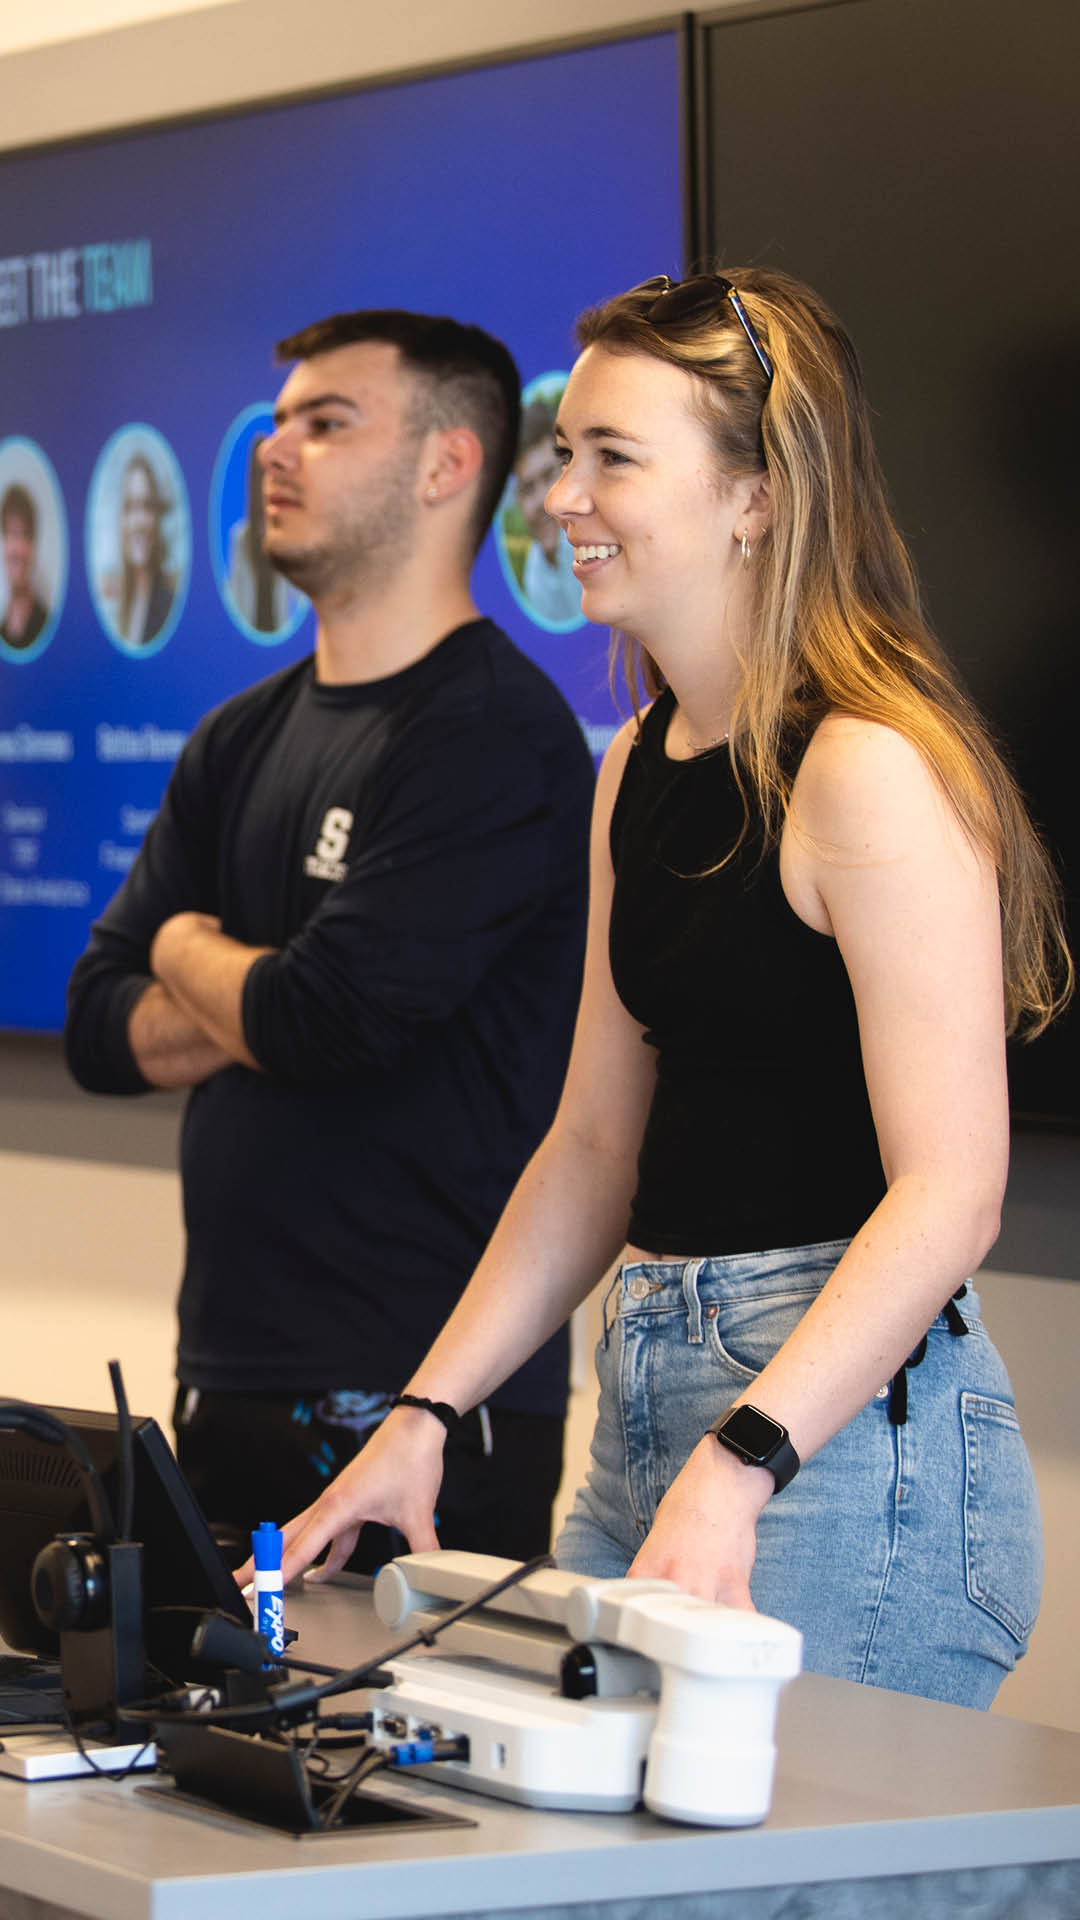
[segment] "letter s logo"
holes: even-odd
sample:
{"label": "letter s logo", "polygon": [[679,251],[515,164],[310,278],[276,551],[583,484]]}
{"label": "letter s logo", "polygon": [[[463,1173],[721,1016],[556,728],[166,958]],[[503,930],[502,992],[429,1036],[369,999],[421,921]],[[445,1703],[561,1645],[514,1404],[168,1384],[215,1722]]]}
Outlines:
{"label": "letter s logo", "polygon": [[343,861],[347,851],[354,818],[352,811],[341,808],[331,808],[325,814],[315,851],[318,859],[336,863]]}

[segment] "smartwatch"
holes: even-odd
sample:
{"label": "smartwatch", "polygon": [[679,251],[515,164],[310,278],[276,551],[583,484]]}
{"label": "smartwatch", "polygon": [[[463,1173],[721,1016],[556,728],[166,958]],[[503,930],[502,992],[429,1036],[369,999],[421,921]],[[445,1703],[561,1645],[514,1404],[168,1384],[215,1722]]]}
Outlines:
{"label": "smartwatch", "polygon": [[721,1445],[733,1452],[747,1465],[767,1468],[774,1478],[777,1493],[793,1479],[800,1466],[799,1456],[792,1445],[786,1428],[776,1420],[750,1405],[741,1404],[726,1412],[707,1430],[713,1434]]}

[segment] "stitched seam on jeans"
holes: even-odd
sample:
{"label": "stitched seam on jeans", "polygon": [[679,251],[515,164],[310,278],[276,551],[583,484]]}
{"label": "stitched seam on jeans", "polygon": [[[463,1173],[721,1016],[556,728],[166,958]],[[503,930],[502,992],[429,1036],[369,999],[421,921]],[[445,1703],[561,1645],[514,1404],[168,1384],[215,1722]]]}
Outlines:
{"label": "stitched seam on jeans", "polygon": [[892,1495],[890,1503],[891,1519],[889,1546],[863,1654],[858,1678],[865,1683],[874,1653],[874,1644],[887,1598],[893,1572],[899,1553],[902,1518],[904,1471],[904,1441],[906,1437],[904,1428],[890,1426],[889,1431],[893,1438],[893,1472]]}
{"label": "stitched seam on jeans", "polygon": [[[639,1337],[633,1340],[633,1367],[630,1366],[631,1331],[624,1326],[621,1330],[618,1348],[618,1369],[617,1373],[618,1401],[617,1411],[623,1456],[623,1477],[627,1504],[634,1524],[644,1532],[649,1524],[638,1510],[638,1479],[636,1455],[632,1452],[628,1408],[633,1404],[641,1411],[648,1403],[640,1377],[642,1344]],[[648,1444],[652,1444],[651,1419]]]}
{"label": "stitched seam on jeans", "polygon": [[987,1588],[979,1578],[979,1557],[982,1547],[977,1506],[980,1476],[983,1470],[980,1445],[983,1424],[993,1424],[1022,1440],[1020,1425],[1014,1407],[1008,1402],[968,1391],[961,1395],[961,1419],[965,1453],[964,1526],[965,1577],[968,1596],[972,1603],[1005,1628],[1021,1647],[1026,1645],[1038,1616],[1038,1603],[1030,1619],[1023,1618],[998,1595]]}

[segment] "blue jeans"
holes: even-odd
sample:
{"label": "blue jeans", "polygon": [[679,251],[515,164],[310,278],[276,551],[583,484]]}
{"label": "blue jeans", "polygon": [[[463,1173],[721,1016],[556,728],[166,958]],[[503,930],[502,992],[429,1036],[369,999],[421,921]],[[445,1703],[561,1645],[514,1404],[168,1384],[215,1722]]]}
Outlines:
{"label": "blue jeans", "polygon": [[[1042,1577],[1041,1526],[1033,1473],[1018,1426],[1007,1371],[978,1318],[978,1299],[969,1287],[959,1304],[969,1334],[957,1338],[942,1314],[929,1331],[924,1360],[910,1371],[908,1420],[893,1426],[888,1416],[888,1383],[769,1503],[759,1519],[751,1593],[759,1610],[795,1625],[803,1634],[807,1669],[962,1704],[985,1707],[1024,1650],[1038,1611]],[[842,1255],[846,1242],[702,1260],[640,1263],[621,1268],[605,1303],[604,1333],[596,1351],[601,1393],[589,1472],[556,1544],[558,1566],[603,1577],[623,1576],[650,1526],[658,1503],[708,1425],[747,1388],[790,1333]]]}

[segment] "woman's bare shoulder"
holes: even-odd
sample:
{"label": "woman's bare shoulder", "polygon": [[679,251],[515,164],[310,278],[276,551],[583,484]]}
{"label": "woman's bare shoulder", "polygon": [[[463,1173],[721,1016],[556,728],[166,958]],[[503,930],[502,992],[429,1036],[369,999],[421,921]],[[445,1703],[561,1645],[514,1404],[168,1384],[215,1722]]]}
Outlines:
{"label": "woman's bare shoulder", "polygon": [[938,778],[916,743],[896,729],[878,721],[835,711],[822,719],[808,742],[794,782],[789,818],[797,834],[837,853],[872,859],[901,854],[923,837],[967,840]]}

